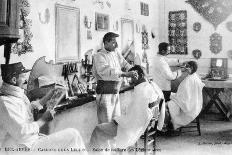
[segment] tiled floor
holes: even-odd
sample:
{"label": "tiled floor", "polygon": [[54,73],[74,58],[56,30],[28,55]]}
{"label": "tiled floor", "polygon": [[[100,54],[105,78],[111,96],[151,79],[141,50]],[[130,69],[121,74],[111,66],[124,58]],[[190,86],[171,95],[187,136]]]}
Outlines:
{"label": "tiled floor", "polygon": [[157,146],[158,152],[157,150],[156,155],[211,155],[228,155],[232,154],[232,122],[224,121],[218,121],[207,119],[203,119],[205,120],[201,120],[201,129],[202,135],[200,136],[199,137],[197,132],[192,132],[184,133],[179,136],[173,137],[157,137]]}
{"label": "tiled floor", "polygon": [[[166,137],[162,136],[157,137],[157,146],[155,154],[158,155],[232,155],[232,122],[224,121],[223,120],[219,121],[213,116],[208,116],[200,119],[201,121],[201,129],[202,135],[198,137],[198,132],[187,132],[175,137]],[[142,155],[144,154],[143,145],[143,141],[144,140],[140,139],[138,144],[138,148],[140,148],[136,150],[138,151],[132,150],[129,152],[127,151],[119,153],[120,152],[116,153],[118,155]],[[115,153],[110,152],[112,153],[111,154],[115,155]]]}

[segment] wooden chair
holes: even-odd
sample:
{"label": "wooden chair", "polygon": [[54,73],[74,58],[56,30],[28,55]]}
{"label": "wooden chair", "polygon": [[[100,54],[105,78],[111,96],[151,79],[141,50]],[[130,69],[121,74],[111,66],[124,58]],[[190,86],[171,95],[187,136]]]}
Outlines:
{"label": "wooden chair", "polygon": [[[197,119],[195,119],[189,124],[185,126],[179,128],[180,134],[183,133],[189,132],[193,132],[197,131],[199,136],[201,136],[200,124],[200,120],[198,115],[196,118]],[[190,129],[195,128],[195,131],[194,129],[192,130]],[[191,130],[186,130],[189,129]]]}
{"label": "wooden chair", "polygon": [[[144,148],[143,152],[144,150],[144,155],[148,155],[150,151],[154,155],[155,155],[156,149],[156,138],[157,134],[156,136],[157,130],[158,120],[160,113],[163,101],[163,99],[161,99],[158,106],[154,107],[157,108],[154,110],[158,110],[157,116],[153,116],[153,117],[150,122],[144,133],[145,134],[140,137],[142,137],[144,141],[143,142]],[[136,149],[138,145],[136,141],[135,147]],[[152,146],[152,149],[150,149],[150,146]],[[136,155],[136,150],[135,153]]]}

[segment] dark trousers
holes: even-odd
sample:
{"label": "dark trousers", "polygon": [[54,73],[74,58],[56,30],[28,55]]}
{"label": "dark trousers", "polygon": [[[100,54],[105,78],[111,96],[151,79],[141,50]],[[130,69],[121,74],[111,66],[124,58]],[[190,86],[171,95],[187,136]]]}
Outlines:
{"label": "dark trousers", "polygon": [[165,102],[170,101],[170,99],[171,91],[163,91]]}

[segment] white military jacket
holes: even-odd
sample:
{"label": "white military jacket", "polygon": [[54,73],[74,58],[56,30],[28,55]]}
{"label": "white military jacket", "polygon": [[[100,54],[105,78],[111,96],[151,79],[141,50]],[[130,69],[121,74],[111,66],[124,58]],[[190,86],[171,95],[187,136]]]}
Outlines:
{"label": "white military jacket", "polygon": [[131,67],[131,65],[125,60],[121,54],[116,51],[110,52],[104,49],[101,50],[93,56],[93,73],[97,80],[110,81],[119,81],[121,80],[120,76],[122,72],[121,69],[124,68],[126,69],[124,70],[129,70]]}
{"label": "white military jacket", "polygon": [[176,79],[178,75],[177,71],[173,72],[171,70],[169,66],[167,58],[164,56],[157,54],[157,55],[154,60],[154,67],[152,73],[154,82],[162,89],[160,90],[166,91],[170,91],[171,89],[171,80],[172,80]]}
{"label": "white military jacket", "polygon": [[38,135],[39,131],[39,127],[37,123],[35,122],[34,121],[33,116],[31,112],[31,108],[30,103],[28,99],[24,93],[24,90],[19,87],[18,87],[4,83],[3,84],[1,88],[0,105],[0,146],[4,147],[5,146],[15,146],[13,147],[25,145],[30,148],[33,144],[39,137]]}

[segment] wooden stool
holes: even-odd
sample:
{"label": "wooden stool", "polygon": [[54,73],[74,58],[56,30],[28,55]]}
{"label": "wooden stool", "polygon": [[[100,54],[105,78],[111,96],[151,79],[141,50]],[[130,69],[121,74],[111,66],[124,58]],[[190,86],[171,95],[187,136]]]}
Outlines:
{"label": "wooden stool", "polygon": [[[189,124],[185,126],[179,128],[180,133],[191,132],[198,131],[198,135],[201,136],[200,124],[200,120],[198,115],[196,118],[197,119],[195,119]],[[183,129],[188,129],[189,128],[196,128],[196,130],[189,130],[183,131]]]}

